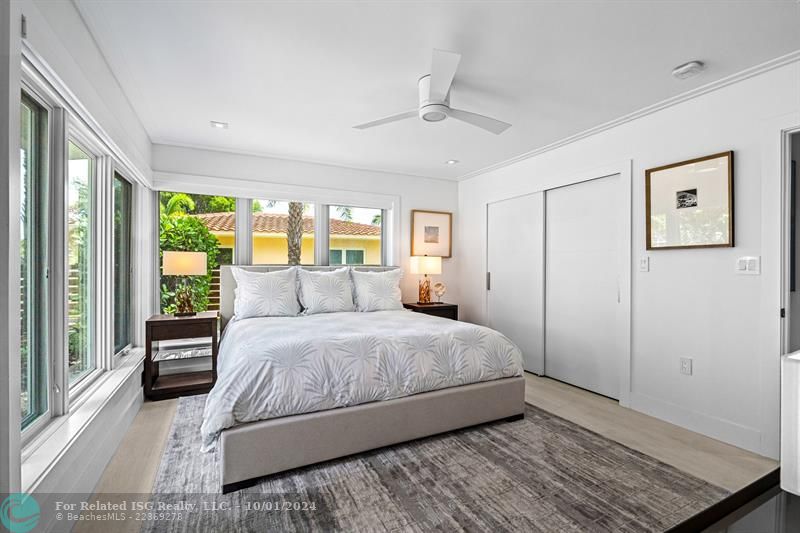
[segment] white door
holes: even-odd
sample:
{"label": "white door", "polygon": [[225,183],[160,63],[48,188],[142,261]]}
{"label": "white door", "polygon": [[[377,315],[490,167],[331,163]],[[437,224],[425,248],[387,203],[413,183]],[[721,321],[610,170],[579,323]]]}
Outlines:
{"label": "white door", "polygon": [[546,191],[545,344],[545,375],[614,398],[619,397],[619,349],[621,340],[618,315],[621,311],[619,278],[620,268],[620,248],[625,242],[621,235],[620,213],[625,212],[625,197],[620,186],[620,177],[615,175]]}
{"label": "white door", "polygon": [[490,327],[509,337],[522,351],[525,370],[541,375],[544,371],[544,193],[540,192],[520,197],[489,204],[487,210],[488,321]]}

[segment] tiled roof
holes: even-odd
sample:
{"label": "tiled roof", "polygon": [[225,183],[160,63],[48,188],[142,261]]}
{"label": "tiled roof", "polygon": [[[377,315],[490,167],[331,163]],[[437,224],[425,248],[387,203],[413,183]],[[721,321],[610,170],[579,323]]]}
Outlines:
{"label": "tiled roof", "polygon": [[[287,229],[288,215],[269,213],[252,213],[253,232],[258,233],[285,234]],[[371,225],[345,221],[336,219],[330,219],[330,233],[334,235],[365,236],[381,236],[381,226]],[[194,215],[201,219],[210,231],[231,232],[235,230],[235,213],[207,213]],[[303,234],[314,234],[314,217],[303,216]]]}

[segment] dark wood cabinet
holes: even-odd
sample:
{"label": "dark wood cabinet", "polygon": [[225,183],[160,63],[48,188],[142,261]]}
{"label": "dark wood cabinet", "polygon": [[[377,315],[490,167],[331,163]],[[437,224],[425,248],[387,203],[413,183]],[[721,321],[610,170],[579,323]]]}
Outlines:
{"label": "dark wood cabinet", "polygon": [[439,317],[448,318],[454,320],[458,320],[458,306],[454,304],[442,303],[431,303],[427,304],[417,303],[404,303],[403,306],[407,309],[417,312]]}
{"label": "dark wood cabinet", "polygon": [[[193,316],[153,315],[146,322],[146,346],[144,368],[144,392],[147,399],[158,400],[210,392],[217,378],[218,337],[219,333],[218,312],[200,312]],[[159,366],[161,362],[197,358],[205,358],[211,356],[211,370],[160,375]],[[153,343],[158,341],[200,338],[211,337],[211,345],[192,346],[154,351]]]}

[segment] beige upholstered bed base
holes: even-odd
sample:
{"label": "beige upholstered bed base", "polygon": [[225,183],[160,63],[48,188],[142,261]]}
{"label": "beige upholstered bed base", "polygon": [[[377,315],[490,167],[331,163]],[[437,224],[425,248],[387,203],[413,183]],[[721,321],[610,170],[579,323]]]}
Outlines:
{"label": "beige upholstered bed base", "polygon": [[497,420],[518,419],[524,417],[524,396],[525,382],[523,377],[514,377],[427,392],[407,397],[300,415],[291,416],[244,424],[224,430],[220,437],[222,493],[234,491],[257,483],[260,477],[377,448]]}

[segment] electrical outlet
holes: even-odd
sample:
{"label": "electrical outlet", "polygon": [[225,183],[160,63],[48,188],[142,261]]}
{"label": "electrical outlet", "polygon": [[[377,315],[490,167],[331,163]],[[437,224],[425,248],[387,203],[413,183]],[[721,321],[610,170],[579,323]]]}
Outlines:
{"label": "electrical outlet", "polygon": [[681,374],[688,375],[692,375],[692,358],[680,357],[680,370]]}
{"label": "electrical outlet", "polygon": [[642,272],[649,272],[650,267],[649,262],[649,256],[644,256],[639,258],[639,271]]}

